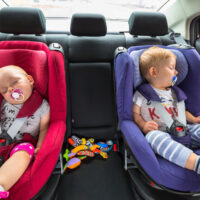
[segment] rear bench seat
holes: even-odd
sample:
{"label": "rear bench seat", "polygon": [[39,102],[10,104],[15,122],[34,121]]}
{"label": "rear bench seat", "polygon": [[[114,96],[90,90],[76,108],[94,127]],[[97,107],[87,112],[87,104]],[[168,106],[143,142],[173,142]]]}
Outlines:
{"label": "rear bench seat", "polygon": [[[105,19],[102,15],[75,14],[72,18],[71,27],[71,34],[66,33],[60,34],[44,34],[46,29],[44,16],[40,10],[28,8],[13,8],[10,7],[0,10],[0,40],[24,40],[45,42],[48,45],[53,42],[57,42],[61,44],[64,50],[66,66],[66,72],[68,91],[68,106],[67,135],[75,134],[81,137],[93,137],[97,139],[115,139],[117,131],[117,118],[115,104],[115,98],[113,84],[113,62],[114,50],[120,46],[128,47],[133,45],[156,44],[164,44],[171,43],[165,38],[159,37],[157,33],[153,36],[139,27],[144,25],[142,21],[137,29],[134,24],[141,18],[139,14],[135,15],[133,14],[129,20],[130,34],[126,34],[126,40],[124,34],[108,34],[107,31]],[[61,179],[57,193],[57,199],[64,199],[68,198],[74,200],[95,198],[96,199],[114,199],[119,200],[124,199],[128,200],[134,198],[127,176],[123,169],[123,163],[119,154],[113,151],[107,160],[98,159],[94,158],[89,164],[83,164],[77,169],[71,173],[65,173]],[[50,183],[45,193],[40,198],[49,199],[54,191]],[[38,21],[38,14],[43,17]],[[49,179],[56,182],[58,179]],[[131,18],[135,18],[133,23]],[[139,32],[133,32],[139,29]]]}
{"label": "rear bench seat", "polygon": [[[113,85],[113,51],[119,46],[124,45],[124,35],[115,36],[106,34],[107,31],[105,19],[102,15],[92,14],[76,14],[72,16],[71,27],[71,34],[69,37],[69,55],[68,59],[69,63],[69,76],[70,88],[71,110],[71,115],[72,129],[71,134],[75,134],[81,137],[92,137],[96,139],[115,139],[116,129],[116,115]],[[100,158],[93,158],[88,164],[86,159],[80,167],[70,173],[66,172],[62,177],[60,183],[57,193],[59,200],[68,198],[74,200],[85,199],[102,199],[106,200],[111,199],[127,199],[133,199],[133,196],[127,176],[123,168],[122,160],[117,152],[111,152],[107,161]]]}

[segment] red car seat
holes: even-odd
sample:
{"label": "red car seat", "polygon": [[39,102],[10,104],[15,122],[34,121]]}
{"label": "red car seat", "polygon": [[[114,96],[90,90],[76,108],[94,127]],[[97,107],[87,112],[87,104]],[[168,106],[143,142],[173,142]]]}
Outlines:
{"label": "red car seat", "polygon": [[[16,65],[22,67],[26,72],[34,77],[35,83],[35,87],[41,95],[49,101],[50,107],[50,125],[42,146],[35,160],[31,163],[29,167],[20,179],[10,190],[10,195],[8,199],[12,199],[16,200],[20,199],[27,200],[32,198],[43,186],[47,181],[53,170],[57,162],[62,145],[66,127],[66,89],[65,80],[64,59],[61,52],[49,49],[44,43],[23,41],[5,41],[0,43],[0,67],[8,65]],[[59,45],[58,48],[62,48]]]}

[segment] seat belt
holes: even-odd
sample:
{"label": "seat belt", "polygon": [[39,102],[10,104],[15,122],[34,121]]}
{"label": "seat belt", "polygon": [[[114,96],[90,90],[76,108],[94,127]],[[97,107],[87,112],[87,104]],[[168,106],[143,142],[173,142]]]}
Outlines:
{"label": "seat belt", "polygon": [[7,131],[2,131],[2,129],[0,126],[0,146],[6,146],[12,143],[13,143],[14,138],[25,122],[28,118],[29,117],[25,117],[23,118],[16,118],[13,123]]}
{"label": "seat belt", "polygon": [[[17,115],[14,121],[10,127],[7,131],[2,131],[2,129],[0,126],[0,146],[6,146],[12,143],[16,135],[28,118],[29,117],[37,110],[42,103],[43,99],[40,95],[36,90],[34,90],[31,96],[24,104]],[[0,105],[3,98],[1,97],[0,101]],[[1,120],[1,115],[0,118]]]}
{"label": "seat belt", "polygon": [[178,137],[182,137],[187,135],[187,125],[185,111],[185,105],[184,101],[181,101],[177,103],[178,116],[177,119],[174,120],[170,114],[167,111],[161,103],[156,101],[151,101],[152,106],[156,107],[158,109],[156,110],[163,122],[165,122],[166,126],[167,126],[167,130],[166,131],[171,134]]}
{"label": "seat belt", "polygon": [[[170,32],[170,38],[175,40],[176,43],[182,46],[181,48],[186,49],[190,49],[191,47],[191,45],[187,43],[181,35],[180,33],[176,33],[172,32],[171,34]],[[168,46],[172,46],[174,45],[170,45]]]}

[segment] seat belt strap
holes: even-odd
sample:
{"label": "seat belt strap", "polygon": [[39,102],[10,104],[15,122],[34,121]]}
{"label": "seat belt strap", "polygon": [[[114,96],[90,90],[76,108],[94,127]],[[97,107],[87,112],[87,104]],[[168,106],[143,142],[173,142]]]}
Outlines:
{"label": "seat belt strap", "polygon": [[[180,33],[176,33],[172,32],[170,35],[170,38],[175,40],[176,44],[182,45],[178,48],[186,49],[190,49],[191,47],[191,45],[187,43],[181,35]],[[170,46],[174,46],[173,43],[172,45],[168,45]]]}
{"label": "seat belt strap", "polygon": [[[159,115],[159,116],[162,120],[166,124],[168,128],[170,128],[174,122],[173,118],[172,117],[167,111],[161,103],[156,101],[151,101],[152,106],[155,108],[156,108],[156,110]],[[183,124],[185,126],[187,125],[185,111],[185,105],[184,101],[181,101],[177,103],[177,107],[178,115],[177,120]]]}
{"label": "seat belt strap", "polygon": [[181,101],[177,103],[178,117],[177,116],[178,121],[182,123],[182,124],[186,126],[187,125],[186,116],[185,109],[185,105],[184,101]]}
{"label": "seat belt strap", "polygon": [[[23,125],[27,119],[29,117],[25,117],[23,118],[16,118],[13,123],[8,130],[7,133],[13,140],[14,138]],[[0,126],[0,135],[2,132],[2,130]]]}
{"label": "seat belt strap", "polygon": [[152,101],[151,100],[151,104],[155,109],[156,107],[156,111],[159,115],[159,116],[164,123],[165,121],[165,125],[166,124],[168,128],[170,128],[174,121],[171,116],[166,110],[162,104],[160,103],[162,102]]}

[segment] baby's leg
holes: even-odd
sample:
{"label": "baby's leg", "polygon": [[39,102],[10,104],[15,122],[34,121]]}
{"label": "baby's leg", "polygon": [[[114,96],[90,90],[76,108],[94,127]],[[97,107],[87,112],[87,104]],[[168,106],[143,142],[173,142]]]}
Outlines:
{"label": "baby's leg", "polygon": [[9,190],[19,179],[27,168],[32,158],[34,151],[34,146],[28,143],[22,143],[13,148],[13,149],[11,153],[11,157],[4,163],[0,169],[0,184],[4,189],[5,190]]}
{"label": "baby's leg", "polygon": [[191,142],[193,147],[195,148],[200,147],[200,124],[189,124],[188,126],[188,130],[191,136]]}
{"label": "baby's leg", "polygon": [[[191,124],[189,125],[188,126],[188,131],[190,132],[191,136],[191,144],[193,148],[200,148],[200,124]],[[199,154],[195,165],[195,166],[197,173],[200,174],[200,158]]]}
{"label": "baby's leg", "polygon": [[190,149],[186,147],[180,143],[174,141],[168,133],[157,130],[155,131],[151,131],[145,136],[149,144],[150,144],[154,151],[156,153],[173,163],[184,168],[190,169],[191,170],[195,170],[195,166],[196,162],[198,156]]}

